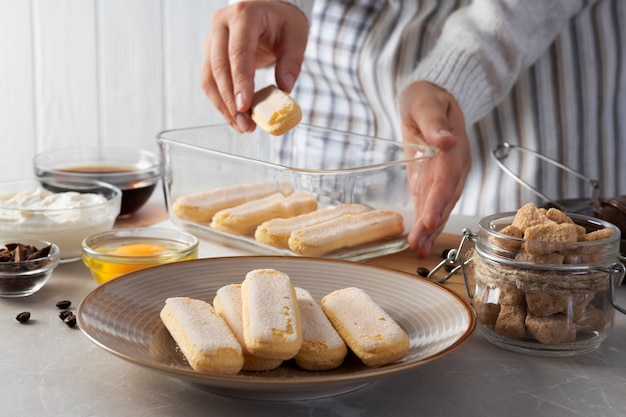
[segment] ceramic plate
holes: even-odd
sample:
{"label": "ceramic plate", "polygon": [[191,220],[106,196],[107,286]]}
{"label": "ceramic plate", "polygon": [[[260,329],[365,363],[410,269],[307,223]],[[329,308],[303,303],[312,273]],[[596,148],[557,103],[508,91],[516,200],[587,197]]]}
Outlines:
{"label": "ceramic plate", "polygon": [[[252,256],[203,259],[163,265],[133,272],[99,286],[83,299],[77,310],[78,325],[87,337],[104,349],[126,360],[186,381],[190,384],[217,394],[250,399],[283,400],[319,398],[352,391],[379,379],[410,370],[448,354],[466,342],[475,329],[475,318],[471,307],[458,296],[436,284],[407,274],[369,265],[337,260],[313,258]],[[325,295],[337,289],[353,286],[362,288],[403,327],[411,339],[409,355],[398,362],[378,368],[371,368],[364,365],[350,353],[341,367],[331,371],[313,372],[300,370],[292,361],[287,361],[276,370],[263,372],[243,372],[235,376],[206,375],[195,372],[189,366],[160,320],[159,313],[167,297],[186,296],[201,299],[211,302],[217,290],[223,285],[241,282],[248,271],[261,268],[272,268],[288,273],[293,284],[309,291],[318,302]]]}

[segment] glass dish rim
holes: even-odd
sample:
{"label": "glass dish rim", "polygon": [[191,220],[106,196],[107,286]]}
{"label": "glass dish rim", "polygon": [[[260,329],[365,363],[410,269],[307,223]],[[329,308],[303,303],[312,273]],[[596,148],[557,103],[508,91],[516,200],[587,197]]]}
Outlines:
{"label": "glass dish rim", "polygon": [[[160,175],[161,163],[158,155],[154,152],[142,149],[130,148],[111,146],[100,147],[96,146],[84,146],[80,147],[71,147],[54,149],[38,153],[33,158],[33,165],[36,172],[41,171],[41,174],[36,174],[40,177],[54,175],[69,177],[100,178],[106,177],[108,182],[119,178],[123,179],[141,176],[143,180],[147,180],[143,176],[147,174],[158,179]],[[74,172],[52,167],[50,163],[42,163],[42,160],[53,157],[57,155],[65,155],[81,152],[88,152],[103,153],[106,157],[103,159],[108,159],[108,153],[119,153],[127,155],[135,154],[138,156],[132,164],[135,169],[131,172]],[[145,160],[149,162],[149,166],[140,168],[135,165],[141,160]]]}
{"label": "glass dish rim", "polygon": [[[238,159],[253,162],[260,165],[268,166],[294,172],[328,174],[359,172],[370,170],[375,170],[385,166],[402,165],[411,162],[423,161],[432,158],[435,154],[434,149],[426,145],[376,137],[330,128],[301,123],[293,129],[308,128],[317,131],[329,131],[334,133],[347,135],[380,143],[384,143],[404,148],[412,148],[420,151],[423,155],[411,158],[408,157],[374,164],[348,168],[334,169],[315,169],[294,167],[244,156],[234,153],[209,148],[209,147],[187,143],[183,140],[165,136],[166,134],[199,131],[214,128],[228,128],[232,129],[228,124],[222,123],[216,124],[204,125],[182,128],[163,130],[156,135],[159,146],[166,142],[174,143],[178,146],[224,156],[236,160]],[[277,140],[274,137],[270,138],[268,136],[267,140]],[[240,137],[246,134],[239,134]],[[235,131],[233,134],[237,135]]]}
{"label": "glass dish rim", "polygon": [[[184,231],[154,227],[136,227],[134,228],[128,228],[114,229],[98,233],[84,238],[81,244],[83,255],[91,258],[114,263],[135,264],[142,264],[146,262],[151,262],[183,258],[198,251],[199,245],[199,238],[192,234]],[[180,237],[178,238],[171,237],[169,240],[173,240],[185,244],[185,248],[175,252],[157,255],[134,255],[130,256],[122,255],[113,255],[97,251],[89,243],[91,240],[105,237],[108,235],[113,235],[110,237],[128,237],[148,238],[157,241],[164,239],[169,239],[162,236],[157,236],[157,234],[166,234]]]}

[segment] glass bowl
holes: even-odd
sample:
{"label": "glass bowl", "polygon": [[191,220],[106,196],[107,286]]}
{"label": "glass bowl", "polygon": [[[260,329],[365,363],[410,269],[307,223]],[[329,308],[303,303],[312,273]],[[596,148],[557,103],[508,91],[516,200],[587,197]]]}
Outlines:
{"label": "glass bowl", "polygon": [[154,153],[143,150],[108,147],[85,147],[79,148],[58,149],[43,152],[35,156],[33,160],[35,175],[40,178],[79,178],[106,182],[119,188],[122,192],[122,199],[119,217],[130,216],[143,206],[151,196],[160,178],[160,163],[158,157]]}
{"label": "glass bowl", "polygon": [[79,179],[40,178],[9,181],[0,183],[0,239],[20,241],[26,239],[35,239],[53,242],[59,247],[61,262],[67,262],[81,258],[81,242],[87,236],[111,229],[120,210],[121,192],[118,188],[104,182]]}
{"label": "glass bowl", "polygon": [[[59,263],[60,253],[58,246],[50,242],[33,239],[21,239],[17,240],[0,240],[0,297],[22,297],[30,295],[38,291],[47,282],[53,271]],[[19,244],[20,249],[13,247]]]}
{"label": "glass bowl", "polygon": [[[300,256],[290,248],[263,243],[255,237],[253,230],[258,224],[242,233],[226,232],[211,225],[213,214],[200,216],[188,215],[196,209],[192,203],[188,212],[181,209],[181,200],[191,201],[208,192],[209,204],[235,196],[239,190],[247,188],[244,199],[265,190],[288,195],[303,193],[310,195],[315,201],[317,211],[345,204],[360,204],[372,210],[388,210],[399,214],[401,218],[395,225],[400,232],[392,236],[314,256],[339,259],[361,260],[405,250],[408,246],[406,238],[415,221],[415,197],[408,183],[419,177],[425,161],[433,155],[432,149],[423,146],[364,136],[301,124],[281,136],[271,136],[259,129],[252,133],[238,134],[228,124],[166,131],[160,133],[157,138],[163,164],[163,179],[165,198],[170,218],[177,226],[208,239],[249,251],[256,254]],[[255,195],[250,204],[254,205],[259,201]],[[367,226],[362,230],[367,234]]]}
{"label": "glass bowl", "polygon": [[94,279],[100,284],[130,272],[148,267],[167,263],[197,259],[199,241],[194,235],[175,230],[156,228],[129,228],[127,229],[117,229],[87,237],[82,243],[83,261],[89,268]]}

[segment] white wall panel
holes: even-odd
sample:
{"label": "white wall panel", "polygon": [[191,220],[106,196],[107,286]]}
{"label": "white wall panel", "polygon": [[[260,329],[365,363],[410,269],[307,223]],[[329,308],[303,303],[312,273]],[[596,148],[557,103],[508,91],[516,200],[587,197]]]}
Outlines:
{"label": "white wall panel", "polygon": [[101,144],[117,146],[130,146],[153,150],[155,147],[153,139],[155,132],[163,128],[163,64],[162,13],[161,2],[150,0],[107,0],[98,2],[98,22],[99,80],[101,127]]}
{"label": "white wall panel", "polygon": [[32,157],[35,148],[34,91],[32,49],[31,3],[26,1],[0,0],[0,146],[0,180],[28,177],[31,173],[30,166],[23,165]]}
{"label": "white wall panel", "polygon": [[36,148],[40,150],[56,147],[64,147],[77,145],[97,139],[98,131],[97,78],[95,39],[95,13],[93,0],[80,1],[68,0],[38,0],[33,2],[33,56],[35,66],[34,77],[35,94]]}
{"label": "white wall panel", "polygon": [[220,114],[214,109],[210,101],[204,94],[200,86],[200,73],[203,54],[204,40],[210,29],[210,21],[212,13],[225,2],[198,0],[165,0],[164,17],[164,49],[165,59],[164,66],[165,76],[164,80],[165,90],[165,125],[169,128],[176,128],[224,122]]}
{"label": "white wall panel", "polygon": [[210,17],[215,10],[227,4],[226,0],[0,0],[0,133],[0,180],[32,176],[32,158],[35,153],[52,148],[87,145],[103,145],[122,146],[156,150],[155,136],[160,130],[221,122],[222,118],[201,91],[199,76],[204,38],[210,29]]}

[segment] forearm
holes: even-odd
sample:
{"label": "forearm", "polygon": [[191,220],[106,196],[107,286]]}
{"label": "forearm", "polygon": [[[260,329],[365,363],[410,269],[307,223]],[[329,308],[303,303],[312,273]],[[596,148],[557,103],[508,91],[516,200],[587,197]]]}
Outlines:
{"label": "forearm", "polygon": [[466,123],[470,124],[483,117],[507,94],[522,71],[533,63],[552,42],[565,26],[570,18],[582,8],[584,1],[564,0],[476,0],[472,4],[457,11],[449,17],[435,46],[426,58],[419,63],[416,69],[406,82],[425,80],[444,88],[456,98],[465,116]]}

